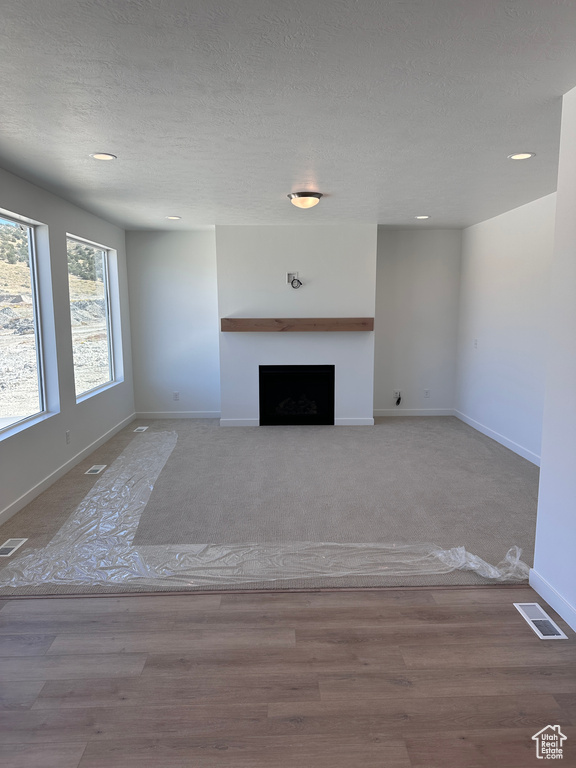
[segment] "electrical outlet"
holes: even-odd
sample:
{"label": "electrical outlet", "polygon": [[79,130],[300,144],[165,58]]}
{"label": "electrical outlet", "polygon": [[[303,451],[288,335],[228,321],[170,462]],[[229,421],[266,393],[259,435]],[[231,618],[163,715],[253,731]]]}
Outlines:
{"label": "electrical outlet", "polygon": [[430,398],[430,391],[429,389],[425,389],[424,392],[424,398]]}
{"label": "electrical outlet", "polygon": [[173,400],[175,401],[179,401],[180,395],[180,393],[178,392],[173,392]]}
{"label": "electrical outlet", "polygon": [[394,398],[397,399],[400,397],[401,397],[401,392],[400,390],[396,390],[395,392],[394,390]]}
{"label": "electrical outlet", "polygon": [[66,430],[65,435],[65,440],[66,444],[70,444],[71,439],[71,435],[70,430]]}
{"label": "electrical outlet", "polygon": [[288,272],[286,276],[287,278],[287,284],[290,285],[294,279],[298,279],[298,272]]}

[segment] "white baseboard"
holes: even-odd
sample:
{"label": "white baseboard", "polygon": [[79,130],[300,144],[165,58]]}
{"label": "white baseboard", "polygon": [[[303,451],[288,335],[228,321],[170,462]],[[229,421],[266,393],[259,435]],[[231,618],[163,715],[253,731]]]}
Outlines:
{"label": "white baseboard", "polygon": [[460,412],[456,409],[453,414],[462,421],[483,434],[493,439],[534,464],[540,467],[540,456],[527,449],[477,421]]}
{"label": "white baseboard", "polygon": [[255,426],[259,426],[259,419],[224,419],[220,418],[220,426],[227,427],[232,427],[237,426],[244,427],[248,426],[250,427]]}
{"label": "white baseboard", "polygon": [[405,416],[450,416],[455,415],[454,409],[416,409],[395,408],[391,409],[374,409],[374,417]]}
{"label": "white baseboard", "polygon": [[335,426],[374,426],[374,418],[335,418],[334,422]]}
{"label": "white baseboard", "polygon": [[529,575],[529,584],[562,618],[576,633],[576,607],[573,606],[561,595],[536,571],[532,568]]}
{"label": "white baseboard", "polygon": [[74,456],[20,497],[10,504],[0,512],[0,524],[4,523],[65,474],[118,432],[134,420],[136,414],[132,414],[126,418],[103,435]]}
{"label": "white baseboard", "polygon": [[220,418],[220,411],[169,411],[167,412],[136,412],[135,417],[137,418],[162,419],[168,419],[172,418],[176,419],[211,418]]}

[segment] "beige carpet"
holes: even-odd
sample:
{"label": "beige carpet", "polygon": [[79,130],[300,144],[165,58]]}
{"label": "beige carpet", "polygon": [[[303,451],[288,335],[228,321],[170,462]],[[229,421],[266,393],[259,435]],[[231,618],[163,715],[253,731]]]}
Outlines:
{"label": "beige carpet", "polygon": [[[270,542],[432,542],[444,548],[460,545],[495,565],[514,543],[524,548],[523,561],[532,564],[538,478],[538,468],[452,417],[428,418],[381,419],[375,427],[219,428],[217,421],[177,420],[151,422],[150,431],[176,429],[179,441],[157,481],[133,542],[139,546],[172,544]],[[2,527],[8,536],[33,534],[32,546],[42,545],[61,526],[94,479],[81,473],[93,463],[110,463],[134,438],[134,422]],[[438,576],[294,580],[247,584],[248,589],[308,588],[490,583],[473,573],[457,571]],[[67,586],[48,584],[3,590],[3,594],[57,594],[126,592],[142,591],[133,586]],[[161,583],[151,589],[167,589]]]}
{"label": "beige carpet", "polygon": [[309,427],[219,428],[216,423],[194,422],[179,430],[178,443],[159,478],[139,523],[134,545],[267,542],[408,543],[432,542],[444,548],[464,545],[466,549],[495,564],[514,543],[522,547],[524,562],[532,563],[538,481],[538,468],[453,417],[380,419],[374,427]]}

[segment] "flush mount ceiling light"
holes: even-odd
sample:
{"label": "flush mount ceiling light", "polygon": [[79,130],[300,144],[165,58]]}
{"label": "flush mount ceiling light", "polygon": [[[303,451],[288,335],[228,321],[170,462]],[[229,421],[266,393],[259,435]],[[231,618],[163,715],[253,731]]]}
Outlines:
{"label": "flush mount ceiling light", "polygon": [[168,220],[173,220],[173,221],[177,220],[181,220],[181,218],[183,217],[170,215],[165,217]]}
{"label": "flush mount ceiling light", "polygon": [[287,194],[292,204],[300,208],[310,208],[318,204],[322,196],[322,193],[316,192],[299,192]]}
{"label": "flush mount ceiling light", "polygon": [[425,220],[430,219],[430,216],[428,215],[418,215],[414,217],[414,218],[418,220]]}
{"label": "flush mount ceiling light", "polygon": [[535,157],[536,153],[530,152],[519,152],[521,153],[516,153],[508,155],[508,159],[515,160],[526,160]]}
{"label": "flush mount ceiling light", "polygon": [[117,159],[117,156],[113,154],[101,152],[91,153],[90,156],[91,158],[104,161],[113,160]]}

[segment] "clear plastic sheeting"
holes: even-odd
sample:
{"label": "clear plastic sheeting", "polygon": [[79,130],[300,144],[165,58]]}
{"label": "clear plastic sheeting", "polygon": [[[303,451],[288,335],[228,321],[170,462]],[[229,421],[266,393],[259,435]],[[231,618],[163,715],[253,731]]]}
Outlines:
{"label": "clear plastic sheeting", "polygon": [[74,512],[45,548],[28,551],[0,572],[0,586],[16,587],[49,583],[96,585],[119,584],[141,579],[153,579],[153,573],[132,544],[142,512],[148,502],[155,482],[176,444],[178,436],[174,431],[139,435],[104,472]]}
{"label": "clear plastic sheeting", "polygon": [[16,559],[0,572],[0,586],[17,588],[44,584],[109,586],[113,585],[195,587],[206,585],[238,585],[247,583],[324,577],[391,576],[409,576],[445,574],[458,569],[473,571],[485,578],[500,582],[522,581],[528,578],[529,567],[520,559],[522,549],[511,547],[502,562],[495,567],[460,547],[446,550],[432,544],[405,544],[359,543],[346,544],[309,542],[241,544],[202,544],[183,546],[136,546],[132,544],[142,512],[150,497],[155,482],[176,444],[176,432],[151,432],[136,438],[99,479],[69,519],[46,547],[29,551]]}

